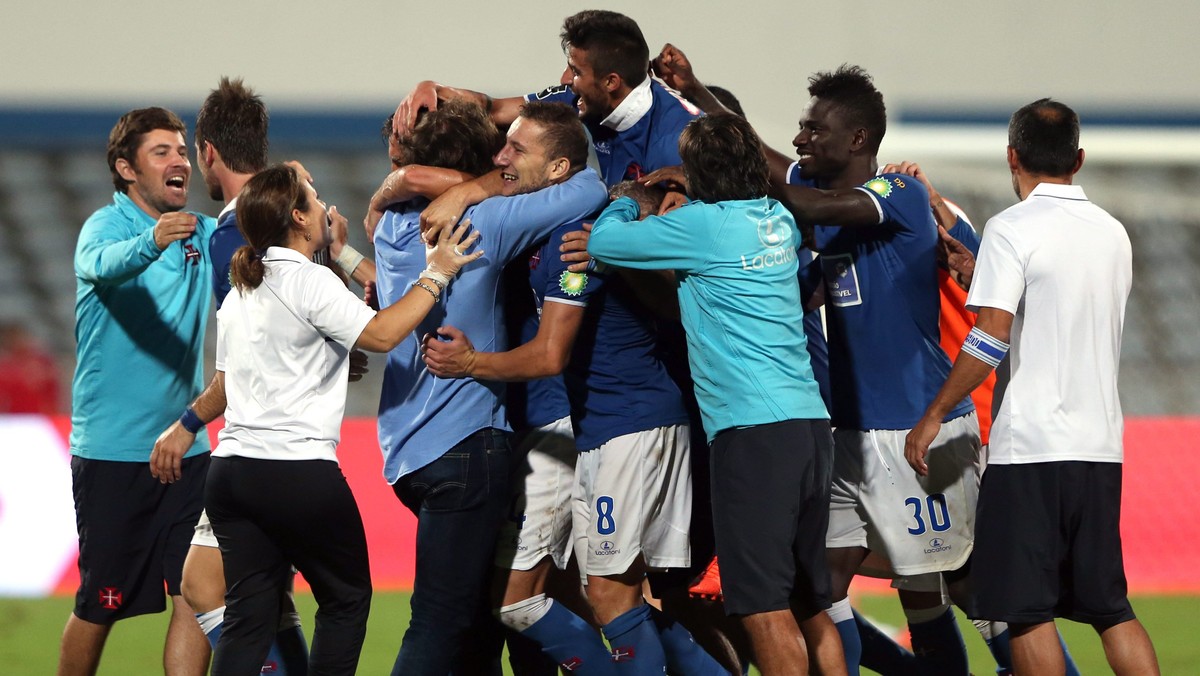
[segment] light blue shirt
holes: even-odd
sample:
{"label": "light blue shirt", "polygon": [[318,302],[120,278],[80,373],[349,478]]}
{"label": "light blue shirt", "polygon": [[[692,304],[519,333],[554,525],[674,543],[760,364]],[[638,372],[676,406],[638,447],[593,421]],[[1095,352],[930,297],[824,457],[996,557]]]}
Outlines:
{"label": "light blue shirt", "polygon": [[[485,428],[509,429],[504,410],[505,383],[481,381],[472,378],[438,379],[427,372],[419,353],[420,338],[444,325],[462,329],[478,351],[499,352],[508,349],[502,304],[502,268],[535,243],[548,237],[559,226],[595,213],[607,200],[606,188],[592,169],[584,169],[565,182],[530,194],[507,197],[493,197],[468,210],[464,217],[482,235],[476,246],[486,252],[483,257],[465,267],[443,292],[442,299],[411,334],[388,354],[378,418],[379,439],[384,458],[384,476],[390,483],[429,464],[472,433]],[[382,307],[390,305],[407,293],[426,265],[425,246],[419,235],[419,213],[428,202],[415,199],[386,212],[375,232],[377,287]]]}
{"label": "light blue shirt", "polygon": [[639,209],[634,199],[624,197],[612,203],[595,222],[588,246],[589,253],[599,261],[636,269],[675,269],[682,320],[686,331],[692,374],[708,440],[723,430],[795,419],[828,419],[811,367],[803,329],[796,249],[801,236],[791,214],[777,201],[765,198],[711,204],[694,201],[672,212],[638,221]]}
{"label": "light blue shirt", "polygon": [[[127,195],[117,192],[112,203],[96,211],[82,227],[75,252],[77,362],[72,389],[71,453],[84,458],[147,463],[157,436],[175,420],[203,389],[203,342],[211,295],[212,266],[208,256],[208,241],[215,227],[215,219],[197,214],[197,230],[191,238],[170,243],[162,252],[155,246],[153,232],[156,220],[139,208]],[[200,433],[186,456],[210,451],[209,436]]]}

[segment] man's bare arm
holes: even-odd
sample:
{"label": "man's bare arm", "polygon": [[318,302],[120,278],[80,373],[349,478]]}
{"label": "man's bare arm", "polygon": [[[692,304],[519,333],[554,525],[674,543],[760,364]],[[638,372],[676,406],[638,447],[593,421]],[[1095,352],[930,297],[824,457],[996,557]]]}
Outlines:
{"label": "man's bare arm", "polygon": [[[156,441],[149,462],[151,474],[165,484],[174,482],[181,478],[181,466],[183,457],[194,443],[196,434],[186,429],[180,421],[176,421],[168,428],[162,432]],[[202,424],[207,424],[224,413],[227,404],[223,371],[216,371],[210,383],[189,408]]]}
{"label": "man's bare arm", "polygon": [[437,331],[439,335],[450,340],[443,341],[433,336],[426,336],[423,341],[424,361],[432,374],[446,378],[472,377],[481,380],[509,382],[521,382],[560,374],[568,362],[585,310],[582,306],[550,301],[544,304],[537,334],[528,342],[506,352],[476,352],[472,344],[458,328],[444,326]]}
{"label": "man's bare arm", "polygon": [[[947,380],[916,426],[907,435],[905,443],[905,457],[917,473],[923,476],[928,474],[926,459],[929,447],[938,434],[944,417],[981,384],[993,370],[992,366],[971,355],[965,350],[959,353]],[[979,312],[975,328],[1004,343],[1009,343],[1014,314],[997,308],[983,307]]]}

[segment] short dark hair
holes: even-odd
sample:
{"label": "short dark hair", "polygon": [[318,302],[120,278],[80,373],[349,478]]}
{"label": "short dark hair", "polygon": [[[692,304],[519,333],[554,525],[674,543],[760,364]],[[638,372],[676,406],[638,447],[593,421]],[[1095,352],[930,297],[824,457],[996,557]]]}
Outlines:
{"label": "short dark hair", "polygon": [[265,168],[268,160],[268,137],[269,115],[263,100],[239,78],[222,77],[218,85],[206,98],[197,116],[195,131],[196,142],[200,147],[206,142],[211,143],[220,154],[224,163],[231,171],[241,174],[253,174]]}
{"label": "short dark hair", "polygon": [[762,141],[744,117],[728,113],[721,113],[696,118],[686,126],[680,136],[679,148],[690,197],[707,202],[754,199],[766,196],[769,184],[769,172]]}
{"label": "short dark hair", "polygon": [[276,164],[255,174],[245,185],[238,196],[236,210],[237,227],[248,244],[235,251],[230,266],[230,276],[232,284],[241,291],[247,288],[258,288],[266,271],[260,257],[267,247],[285,245],[290,231],[295,227],[291,215],[294,208],[305,212],[309,207],[308,192],[302,184],[298,172],[290,165]]}
{"label": "short dark hair", "polygon": [[871,76],[859,66],[842,64],[835,72],[824,71],[816,73],[809,78],[808,92],[810,96],[832,103],[846,118],[853,127],[868,130],[868,149],[876,153],[886,132],[886,108],[882,95],[875,87]]}
{"label": "short dark hair", "polygon": [[130,182],[121,177],[116,168],[117,159],[124,159],[136,168],[136,154],[145,134],[160,129],[178,132],[186,137],[186,126],[174,112],[160,107],[151,107],[129,111],[121,117],[110,132],[107,147],[107,160],[115,189],[122,193],[127,193]]}
{"label": "short dark hair", "polygon": [[384,119],[380,130],[380,134],[385,143],[388,143],[394,132],[394,112]]}
{"label": "short dark hair", "polygon": [[1078,115],[1067,105],[1049,98],[1042,98],[1019,109],[1012,115],[1009,126],[1008,145],[1013,148],[1022,167],[1032,174],[1057,177],[1068,176],[1073,173],[1078,157],[1080,125]]}
{"label": "short dark hair", "polygon": [[585,10],[566,18],[560,35],[561,45],[565,52],[571,46],[587,52],[589,64],[594,74],[600,77],[612,73],[617,73],[628,86],[634,87],[642,83],[647,76],[649,61],[649,48],[638,24],[632,19],[619,13],[605,10]]}
{"label": "short dark hair", "polygon": [[477,176],[489,172],[493,167],[492,157],[503,146],[503,137],[482,107],[470,102],[453,100],[440,104],[437,109],[423,111],[410,134],[402,135],[399,140],[400,149],[406,163],[453,169]]}
{"label": "short dark hair", "polygon": [[570,162],[572,175],[585,167],[588,159],[588,138],[576,109],[563,103],[531,101],[524,104],[520,112],[520,117],[538,124],[542,130],[541,137],[548,159],[566,157]]}

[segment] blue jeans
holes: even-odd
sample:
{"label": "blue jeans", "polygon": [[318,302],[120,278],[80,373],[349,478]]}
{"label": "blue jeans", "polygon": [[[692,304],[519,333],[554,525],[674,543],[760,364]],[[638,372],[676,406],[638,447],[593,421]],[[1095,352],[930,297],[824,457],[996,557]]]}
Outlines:
{"label": "blue jeans", "polygon": [[414,591],[411,601],[412,616],[392,672],[396,676],[445,676],[454,669],[466,672],[457,658],[487,652],[480,648],[464,648],[468,638],[475,642],[482,636],[498,636],[498,631],[478,626],[492,624],[488,594],[498,531],[507,509],[510,465],[509,433],[491,427],[472,434],[427,466],[400,478],[393,487],[400,501],[418,517]]}

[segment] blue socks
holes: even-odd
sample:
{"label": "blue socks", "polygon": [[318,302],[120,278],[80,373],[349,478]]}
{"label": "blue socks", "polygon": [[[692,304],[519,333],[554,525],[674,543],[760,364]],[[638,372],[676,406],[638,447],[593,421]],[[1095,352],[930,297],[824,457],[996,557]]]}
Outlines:
{"label": "blue socks", "polygon": [[859,676],[862,653],[862,644],[855,620],[855,616],[848,597],[832,604],[831,608],[825,611],[833,622],[841,640],[845,660],[849,676]]}
{"label": "blue socks", "polygon": [[[262,673],[278,676],[305,676],[308,668],[308,653],[307,644],[301,627],[298,622],[292,626],[279,630],[263,665]],[[195,615],[211,646],[214,650],[222,632],[225,606],[211,611]]]}
{"label": "blue socks", "polygon": [[916,656],[878,628],[856,610],[852,611],[861,644],[861,666],[886,676],[920,676],[920,670]]}
{"label": "blue socks", "polygon": [[651,617],[657,629],[660,641],[664,650],[669,671],[674,674],[685,674],[689,676],[728,676],[729,672],[700,646],[686,628],[661,612],[651,607]]}
{"label": "blue socks", "polygon": [[[969,668],[965,645],[952,611],[948,606],[933,619],[922,621],[920,615],[931,611],[905,611],[909,616],[909,626],[913,650],[923,670],[927,673],[949,676],[968,676]],[[931,609],[935,612],[941,609]]]}
{"label": "blue socks", "polygon": [[569,672],[582,674],[614,674],[611,656],[600,637],[591,626],[564,606],[546,598],[543,593],[522,601],[502,608],[499,615],[502,623],[522,636],[539,644],[543,652]]}
{"label": "blue socks", "polygon": [[279,630],[267,658],[268,662],[274,660],[278,666],[276,674],[295,676],[304,676],[308,669],[308,646],[301,627],[298,623]]}
{"label": "blue socks", "polygon": [[665,673],[666,663],[665,653],[657,630],[651,618],[651,607],[647,604],[643,603],[638,606],[622,614],[603,627],[603,632],[612,648],[612,656],[613,664],[618,674],[635,676],[660,676]]}

